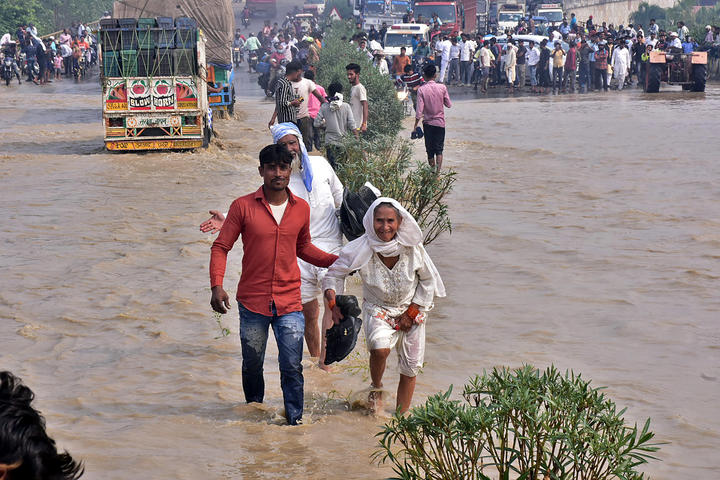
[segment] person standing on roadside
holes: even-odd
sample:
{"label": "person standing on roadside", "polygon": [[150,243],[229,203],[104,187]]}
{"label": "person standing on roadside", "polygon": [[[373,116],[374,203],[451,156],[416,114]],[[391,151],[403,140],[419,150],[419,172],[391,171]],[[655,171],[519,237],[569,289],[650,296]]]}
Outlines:
{"label": "person standing on roadside", "polygon": [[618,90],[622,90],[624,86],[626,76],[630,68],[631,59],[629,51],[624,42],[620,42],[613,52],[612,59],[612,64],[614,75],[617,79],[618,83]]}
{"label": "person standing on roadside", "polygon": [[301,68],[300,79],[296,81],[291,81],[294,97],[300,100],[297,116],[297,124],[302,134],[307,151],[313,151],[313,140],[314,136],[313,129],[313,119],[310,113],[309,107],[311,98],[316,101],[322,103],[326,103],[324,92],[321,92],[319,87],[311,80],[307,78],[303,78],[302,68]]}
{"label": "person standing on roadside", "polygon": [[[598,49],[595,53],[595,64],[596,74],[598,77],[598,82],[601,82],[604,91],[608,91],[608,81],[607,76],[608,62],[608,58],[609,54],[607,48],[607,44],[602,43],[598,45]],[[600,88],[600,83],[597,86],[598,91]]]}
{"label": "person standing on roadside", "polygon": [[444,107],[450,108],[452,106],[446,86],[435,82],[436,70],[435,65],[428,65],[424,68],[423,75],[425,83],[418,90],[416,117],[413,129],[417,129],[419,122],[423,122],[424,137],[427,156],[429,165],[439,171],[442,166],[445,134],[445,126]]}
{"label": "person standing on roadside", "polygon": [[356,127],[356,129],[363,133],[367,131],[368,116],[369,112],[368,102],[366,89],[360,82],[360,74],[361,68],[358,64],[352,63],[346,66],[347,77],[351,86],[350,95],[350,103]]}
{"label": "person standing on roadside", "polygon": [[548,93],[551,82],[549,71],[549,64],[551,56],[551,52],[549,48],[547,48],[548,39],[543,39],[540,44],[540,52],[538,64],[537,64],[539,88],[541,93]]}
{"label": "person standing on roadside", "polygon": [[[486,93],[490,78],[490,74],[493,62],[495,58],[489,47],[490,44],[488,40],[484,40],[482,46],[475,55],[475,57],[479,62],[482,73],[481,85],[482,85],[481,89],[482,93]],[[477,90],[477,84],[475,88]]]}
{"label": "person standing on roadside", "polygon": [[563,92],[569,91],[571,93],[575,93],[577,61],[577,51],[575,43],[570,43],[568,51],[566,55],[564,67],[563,84]]}
{"label": "person standing on roadside", "polygon": [[302,77],[302,64],[298,61],[294,61],[287,64],[285,75],[278,79],[275,91],[275,108],[267,128],[271,128],[277,119],[277,123],[294,123],[300,128],[298,121],[298,114],[300,105],[302,100],[296,96],[293,87],[293,82],[299,82]]}
{"label": "person standing on roadside", "polygon": [[337,169],[337,161],[341,148],[340,143],[344,134],[349,131],[354,132],[356,136],[358,135],[351,107],[348,104],[343,102],[342,85],[338,82],[333,82],[329,87],[328,103],[322,105],[315,120],[314,125],[317,132],[321,129],[325,129],[325,146],[327,154],[327,159],[334,170]]}
{"label": "person standing on roadside", "polygon": [[517,86],[518,90],[522,90],[524,88],[526,79],[526,60],[528,51],[524,44],[523,40],[518,40],[518,45],[516,53],[517,75],[516,74],[517,82]]}
{"label": "person standing on roadside", "polygon": [[[319,100],[315,95],[310,95],[308,102],[308,110],[314,125],[314,121],[317,116],[322,103],[326,103]],[[313,143],[316,150],[320,150],[321,147],[319,133],[316,129],[313,129]],[[304,73],[304,78],[314,82],[315,80],[315,75],[313,70],[309,70]],[[324,99],[328,95],[321,85],[316,84],[316,89]]]}
{"label": "person standing on roadside", "polygon": [[551,54],[553,65],[553,72],[552,93],[559,93],[562,88],[563,78],[563,72],[565,52],[563,51],[560,40],[554,43],[554,49]]}
{"label": "person standing on roadside", "polygon": [[278,357],[286,419],[291,426],[302,423],[304,392],[304,380],[301,365],[305,324],[302,312],[300,270],[296,261],[298,257],[317,267],[327,268],[338,258],[312,245],[309,225],[310,208],[305,200],[294,195],[288,188],[293,156],[285,146],[273,144],[262,149],[259,155],[260,165],[258,170],[263,179],[263,184],[256,192],[235,199],[217,238],[211,247],[210,276],[212,293],[210,302],[214,311],[224,315],[230,307],[229,295],[222,289],[228,253],[241,235],[243,246],[242,272],[237,292],[242,353],[242,381],[246,402],[263,402],[264,397],[263,367],[269,327],[272,326],[278,346]]}
{"label": "person standing on roadside", "polygon": [[531,93],[538,93],[538,83],[537,66],[540,59],[540,51],[536,46],[534,41],[530,39],[529,43],[529,47],[527,55],[528,68],[530,77],[531,85]]}

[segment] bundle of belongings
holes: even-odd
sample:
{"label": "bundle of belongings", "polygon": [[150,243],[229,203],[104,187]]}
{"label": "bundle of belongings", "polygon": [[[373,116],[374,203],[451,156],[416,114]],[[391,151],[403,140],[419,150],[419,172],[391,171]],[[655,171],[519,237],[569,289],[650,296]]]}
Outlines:
{"label": "bundle of belongings", "polygon": [[369,207],[381,194],[378,189],[367,181],[364,186],[360,188],[357,193],[349,191],[346,187],[343,193],[343,201],[339,211],[340,221],[342,231],[348,241],[352,241],[361,236],[366,232],[363,224],[363,218]]}
{"label": "bundle of belongings", "polygon": [[357,298],[352,295],[336,295],[336,305],[341,311],[343,318],[339,323],[326,331],[326,353],[324,363],[327,365],[341,361],[349,355],[355,347],[362,323],[362,321],[359,317],[361,313]]}

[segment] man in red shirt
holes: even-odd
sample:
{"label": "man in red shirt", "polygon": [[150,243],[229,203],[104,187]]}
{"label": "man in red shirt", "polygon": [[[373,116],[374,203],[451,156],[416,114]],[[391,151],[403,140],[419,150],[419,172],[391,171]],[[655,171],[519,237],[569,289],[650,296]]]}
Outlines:
{"label": "man in red shirt", "polygon": [[278,357],[286,418],[290,425],[301,423],[303,408],[303,378],[301,361],[302,357],[304,326],[300,288],[300,272],[296,258],[298,257],[315,266],[327,268],[337,259],[336,255],[329,254],[312,245],[309,227],[309,205],[302,199],[293,195],[287,187],[290,179],[292,155],[284,146],[275,144],[264,147],[260,154],[259,172],[265,182],[256,192],[236,199],[232,204],[222,228],[211,248],[210,275],[212,292],[211,305],[215,311],[224,314],[230,306],[229,297],[223,288],[227,254],[241,234],[243,249],[242,272],[237,292],[242,353],[242,374],[243,388],[247,402],[262,402],[264,395],[263,365],[269,326],[272,326],[278,346]]}

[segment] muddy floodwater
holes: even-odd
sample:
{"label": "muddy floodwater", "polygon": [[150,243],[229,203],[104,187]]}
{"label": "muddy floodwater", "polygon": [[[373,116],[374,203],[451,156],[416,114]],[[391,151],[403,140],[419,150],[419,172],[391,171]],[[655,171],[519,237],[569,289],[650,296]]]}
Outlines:
{"label": "muddy floodwater", "polygon": [[[370,462],[381,420],[355,407],[368,386],[362,352],[329,375],[312,366],[306,351],[306,425],[294,428],[283,426],[276,343],[270,339],[266,361],[266,402],[262,408],[244,405],[236,304],[220,323],[232,332],[224,337],[209,307],[208,261],[212,236],[197,231],[210,208],[226,209],[234,198],[255,190],[261,181],[256,168],[257,151],[270,140],[266,125],[273,109],[246,77],[236,118],[218,122],[219,138],[207,149],[189,153],[111,154],[103,150],[99,86],[94,82],[0,87],[0,114],[4,127],[0,140],[0,368],[12,370],[36,391],[38,405],[60,446],[86,462],[86,479],[381,479],[392,475],[391,468]],[[438,301],[428,322],[426,366],[420,376],[414,403],[494,366],[551,365],[581,372],[628,410],[626,420],[642,422],[649,416],[658,441],[669,442],[645,471],[662,480],[717,478],[720,465],[720,146],[718,123],[720,88],[711,85],[704,95],[672,89],[654,96],[632,91],[553,97],[477,98],[471,94],[453,94],[454,106],[449,112],[445,164],[459,173],[449,204],[454,230],[428,247],[445,281],[449,297]],[[231,254],[225,286],[234,295],[242,259],[239,249]],[[384,385],[393,393],[399,376],[392,360]],[[416,143],[417,159],[423,158],[422,144]]]}

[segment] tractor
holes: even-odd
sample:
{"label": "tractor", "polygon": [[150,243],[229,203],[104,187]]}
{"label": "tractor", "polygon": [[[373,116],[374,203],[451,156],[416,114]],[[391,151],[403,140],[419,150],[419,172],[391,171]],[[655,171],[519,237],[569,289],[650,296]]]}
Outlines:
{"label": "tractor", "polygon": [[678,49],[672,49],[678,51],[667,51],[653,50],[649,52],[649,58],[646,67],[645,92],[652,93],[659,92],[661,82],[665,82],[670,85],[681,85],[683,90],[687,90],[695,92],[705,92],[707,72],[707,51],[684,53]]}

